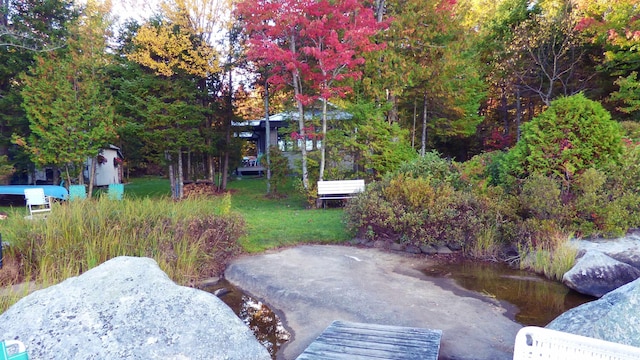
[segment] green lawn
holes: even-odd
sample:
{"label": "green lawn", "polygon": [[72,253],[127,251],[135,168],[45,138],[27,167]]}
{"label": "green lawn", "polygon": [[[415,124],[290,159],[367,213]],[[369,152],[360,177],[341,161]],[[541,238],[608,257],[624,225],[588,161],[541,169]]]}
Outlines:
{"label": "green lawn", "polygon": [[266,180],[262,178],[246,179],[236,180],[229,183],[228,187],[232,192],[232,209],[242,214],[247,223],[247,235],[240,240],[242,245],[247,251],[257,252],[272,248],[294,245],[300,243],[333,243],[345,241],[349,238],[342,223],[343,209],[307,209],[307,204],[302,195],[293,188],[293,178],[287,183],[282,192],[288,194],[286,198],[275,200],[266,198]]}
{"label": "green lawn", "polygon": [[[230,180],[228,184],[228,189],[231,193],[231,208],[242,215],[246,222],[247,235],[241,239],[241,244],[248,252],[259,252],[267,249],[293,245],[300,243],[333,243],[346,241],[349,237],[342,222],[343,210],[339,208],[327,209],[308,209],[304,197],[293,188],[294,179],[290,179],[281,191],[288,196],[280,199],[269,199],[265,196],[266,192],[266,178],[243,178]],[[153,177],[144,177],[130,180],[125,186],[125,196],[140,197],[147,197],[170,196],[169,179]]]}

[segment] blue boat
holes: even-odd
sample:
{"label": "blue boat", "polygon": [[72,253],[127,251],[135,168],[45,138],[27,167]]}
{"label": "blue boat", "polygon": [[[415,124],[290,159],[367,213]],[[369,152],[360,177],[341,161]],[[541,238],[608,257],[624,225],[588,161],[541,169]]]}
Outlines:
{"label": "blue boat", "polygon": [[43,188],[44,190],[45,196],[49,196],[56,199],[62,200],[66,200],[70,197],[68,191],[64,186],[50,185],[0,185],[0,195],[20,195],[24,196],[24,190],[30,188]]}

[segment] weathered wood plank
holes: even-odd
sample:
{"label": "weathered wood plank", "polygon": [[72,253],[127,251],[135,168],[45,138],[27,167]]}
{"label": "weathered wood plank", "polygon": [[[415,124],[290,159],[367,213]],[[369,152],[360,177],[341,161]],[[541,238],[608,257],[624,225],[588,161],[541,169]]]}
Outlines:
{"label": "weathered wood plank", "polygon": [[296,360],[306,360],[375,359],[436,360],[438,356],[442,331],[420,328],[403,327],[338,321],[334,321]]}

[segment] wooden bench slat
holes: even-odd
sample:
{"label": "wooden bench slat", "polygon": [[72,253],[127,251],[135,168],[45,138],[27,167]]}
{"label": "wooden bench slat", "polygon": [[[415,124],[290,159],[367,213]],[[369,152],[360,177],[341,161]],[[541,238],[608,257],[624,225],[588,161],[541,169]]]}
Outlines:
{"label": "wooden bench slat", "polygon": [[346,322],[342,321],[334,321],[296,360],[326,360],[349,359],[387,359],[420,360],[436,360],[438,356],[442,331],[429,329]]}
{"label": "wooden bench slat", "polygon": [[324,203],[325,200],[337,200],[353,198],[356,194],[365,191],[365,183],[363,179],[358,179],[356,180],[342,180],[320,181],[317,182],[317,188],[318,200]]}
{"label": "wooden bench slat", "polygon": [[354,194],[365,190],[365,184],[364,180],[340,180],[338,181],[318,181],[318,195],[327,195],[350,194]]}

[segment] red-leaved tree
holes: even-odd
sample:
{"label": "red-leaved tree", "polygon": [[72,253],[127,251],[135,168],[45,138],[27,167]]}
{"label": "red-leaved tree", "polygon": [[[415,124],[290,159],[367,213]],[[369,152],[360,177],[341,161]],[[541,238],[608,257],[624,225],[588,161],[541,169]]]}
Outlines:
{"label": "red-leaved tree", "polygon": [[[371,4],[365,5],[361,0],[343,0],[339,1],[319,0],[312,3],[306,12],[308,21],[304,34],[306,40],[305,45],[301,50],[306,55],[315,60],[314,66],[310,67],[308,75],[309,83],[313,85],[315,92],[322,101],[322,139],[326,138],[327,128],[327,101],[333,97],[343,97],[353,90],[343,80],[350,79],[359,79],[362,75],[362,66],[365,61],[364,54],[372,51],[381,49],[383,45],[374,43],[371,38],[379,30],[385,27],[386,23],[377,21]],[[323,180],[325,165],[325,141],[321,148],[321,157],[319,173],[319,180]]]}
{"label": "red-leaved tree", "polygon": [[[247,57],[261,68],[270,68],[268,82],[276,87],[292,86],[298,110],[299,134],[300,138],[305,139],[304,107],[312,103],[319,98],[323,100],[323,138],[326,133],[326,103],[329,98],[336,96],[345,96],[351,89],[342,82],[349,78],[358,78],[362,75],[359,67],[365,62],[362,53],[380,48],[369,39],[384,25],[376,22],[372,8],[359,0],[244,0],[237,4],[236,15],[244,23],[248,36]],[[304,189],[309,189],[306,144],[301,147],[302,159],[302,177]],[[320,177],[322,179],[324,167],[324,146],[323,144]],[[303,84],[309,84],[307,88],[303,88]]]}

